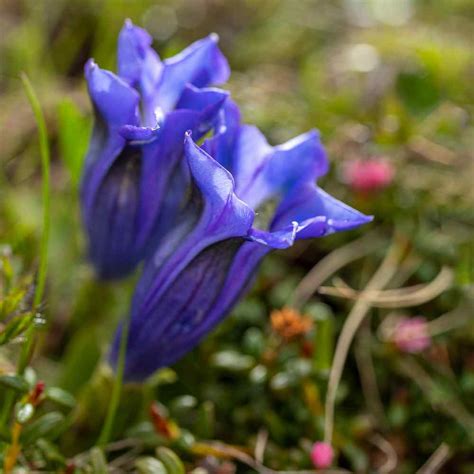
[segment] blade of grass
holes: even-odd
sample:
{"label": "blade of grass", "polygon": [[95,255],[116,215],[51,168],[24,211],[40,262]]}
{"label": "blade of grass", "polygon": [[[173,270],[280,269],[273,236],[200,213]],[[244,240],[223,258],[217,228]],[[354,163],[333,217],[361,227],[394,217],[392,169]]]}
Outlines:
{"label": "blade of grass", "polygon": [[[22,73],[21,78],[25,92],[34,115],[38,130],[40,156],[41,160],[42,186],[42,233],[39,251],[39,265],[36,285],[33,303],[33,310],[36,311],[42,301],[46,279],[48,255],[48,246],[50,231],[50,226],[51,214],[50,209],[51,197],[50,174],[50,153],[46,123],[42,109],[39,101],[31,83],[26,74]],[[23,344],[18,363],[17,372],[20,376],[23,374],[33,352],[35,343],[35,327],[33,322],[25,334],[25,340]],[[0,421],[1,426],[7,425],[10,414],[15,398],[14,392],[10,391],[6,396]]]}
{"label": "blade of grass", "polygon": [[[50,232],[51,197],[50,174],[50,154],[46,124],[41,106],[31,83],[26,74],[22,73],[21,78],[27,96],[34,114],[38,129],[42,174],[42,204],[43,208],[42,225],[43,225],[39,253],[39,265],[33,305],[35,310],[38,308],[42,301],[45,286],[48,260],[48,244]],[[26,338],[20,358],[18,366],[18,373],[23,374],[33,350],[35,341],[35,328],[33,324],[26,334]]]}

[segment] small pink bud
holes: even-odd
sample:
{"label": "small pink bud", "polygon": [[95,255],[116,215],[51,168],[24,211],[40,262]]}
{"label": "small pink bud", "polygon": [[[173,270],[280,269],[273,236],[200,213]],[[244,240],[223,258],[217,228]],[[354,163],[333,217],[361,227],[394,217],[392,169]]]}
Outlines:
{"label": "small pink bud", "polygon": [[334,454],[331,445],[325,442],[315,442],[312,447],[311,452],[311,459],[313,463],[316,468],[326,468],[330,467],[333,461]]}
{"label": "small pink bud", "polygon": [[427,322],[425,318],[418,316],[419,317],[407,318],[402,318],[396,325],[393,336],[393,341],[399,350],[404,352],[415,353],[421,352],[431,345],[431,339]]}
{"label": "small pink bud", "polygon": [[345,163],[342,172],[344,181],[348,183],[355,191],[365,193],[375,192],[385,188],[392,182],[394,175],[394,169],[391,163],[385,159],[381,158],[373,158],[369,159],[356,159]]}

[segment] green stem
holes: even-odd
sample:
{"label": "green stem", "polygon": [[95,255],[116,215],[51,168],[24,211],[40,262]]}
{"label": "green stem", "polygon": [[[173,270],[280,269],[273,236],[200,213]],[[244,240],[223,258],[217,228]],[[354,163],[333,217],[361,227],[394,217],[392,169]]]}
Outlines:
{"label": "green stem", "polygon": [[[33,310],[36,311],[42,300],[44,292],[46,278],[48,254],[48,246],[50,231],[50,208],[51,204],[50,187],[50,154],[46,124],[40,103],[30,81],[25,73],[21,73],[21,78],[27,97],[34,115],[38,130],[42,177],[42,205],[43,209],[42,220],[42,234],[39,252],[39,266],[33,304]],[[33,323],[25,333],[25,341],[22,347],[18,363],[17,372],[20,376],[23,374],[33,352],[35,343],[35,327]],[[1,417],[0,422],[2,426],[7,424],[11,410],[15,400],[15,396],[13,391],[9,391],[6,395]]]}
{"label": "green stem", "polygon": [[105,447],[109,442],[116,414],[120,400],[122,388],[125,363],[129,329],[129,316],[127,316],[122,327],[120,343],[116,371],[116,375],[112,391],[111,399],[109,404],[105,421],[97,443],[98,447]]}

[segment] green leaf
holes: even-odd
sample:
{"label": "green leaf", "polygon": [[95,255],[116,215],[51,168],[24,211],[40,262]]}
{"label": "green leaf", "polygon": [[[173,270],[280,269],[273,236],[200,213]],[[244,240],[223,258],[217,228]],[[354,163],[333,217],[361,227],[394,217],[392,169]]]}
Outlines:
{"label": "green leaf", "polygon": [[42,416],[30,424],[25,426],[21,438],[23,444],[30,444],[41,438],[51,438],[56,436],[58,432],[65,424],[65,418],[63,414],[58,412],[51,412]]}
{"label": "green leaf", "polygon": [[139,474],[168,474],[165,465],[159,460],[155,458],[151,457],[141,457],[135,462],[135,466]]}
{"label": "green leaf", "polygon": [[36,443],[36,445],[41,451],[44,457],[49,461],[55,463],[64,464],[66,460],[59,450],[57,446],[53,443],[41,437]]}
{"label": "green leaf", "polygon": [[215,433],[215,406],[213,402],[209,400],[202,402],[199,408],[197,416],[196,427],[195,431],[198,436],[205,439],[210,439],[214,437]]}
{"label": "green leaf", "polygon": [[0,375],[0,386],[5,386],[3,387],[9,388],[21,393],[26,393],[30,389],[29,385],[23,377],[16,375]]}
{"label": "green leaf", "polygon": [[433,109],[438,103],[440,99],[440,91],[436,80],[431,71],[421,68],[401,72],[397,79],[396,85],[397,91],[401,99],[412,114],[422,113],[426,113]]}
{"label": "green leaf", "polygon": [[102,449],[95,447],[90,450],[90,459],[92,467],[92,472],[95,474],[107,474],[108,472],[106,459]]}
{"label": "green leaf", "polygon": [[16,311],[20,310],[20,304],[24,299],[27,292],[27,289],[23,287],[19,287],[17,288],[13,288],[8,294],[2,302],[2,313],[8,316]]}
{"label": "green leaf", "polygon": [[318,373],[325,374],[329,372],[331,366],[335,340],[334,317],[331,310],[328,306],[321,303],[309,305],[306,312],[312,315],[316,321],[316,327],[314,339],[314,346],[313,367]]}
{"label": "green leaf", "polygon": [[58,387],[51,387],[46,389],[45,394],[46,399],[48,399],[58,404],[68,408],[74,408],[76,404],[76,401],[73,395],[66,391]]}
{"label": "green leaf", "polygon": [[31,313],[27,313],[16,316],[9,321],[4,328],[0,333],[0,346],[6,344],[14,339],[20,335],[28,329],[33,323],[34,319],[34,315]]}
{"label": "green leaf", "polygon": [[214,354],[211,360],[211,363],[214,367],[232,372],[237,372],[250,370],[254,366],[255,362],[254,358],[250,356],[242,354],[236,351],[232,350],[224,350]]}
{"label": "green leaf", "polygon": [[166,447],[157,447],[156,452],[157,458],[164,464],[167,474],[185,474],[185,469],[181,459],[177,456],[175,452],[170,449]]}

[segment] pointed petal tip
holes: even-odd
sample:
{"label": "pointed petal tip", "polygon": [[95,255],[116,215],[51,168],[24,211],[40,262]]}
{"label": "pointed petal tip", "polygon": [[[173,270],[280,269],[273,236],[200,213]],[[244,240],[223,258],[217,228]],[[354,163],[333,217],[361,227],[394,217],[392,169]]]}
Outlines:
{"label": "pointed petal tip", "polygon": [[192,138],[192,130],[188,130],[185,132],[184,141],[185,153],[187,162],[189,163],[189,156],[190,152],[193,148],[197,148],[197,146]]}
{"label": "pointed petal tip", "polygon": [[218,43],[220,39],[218,34],[214,32],[213,32],[209,34],[209,39],[214,42],[217,43]]}
{"label": "pointed petal tip", "polygon": [[358,219],[356,219],[353,221],[358,223],[358,225],[363,225],[371,222],[374,220],[374,216],[372,215],[366,215],[362,213],[358,213],[360,214]]}
{"label": "pointed petal tip", "polygon": [[365,215],[356,211],[358,215],[350,219],[328,219],[327,223],[337,231],[344,230],[349,230],[354,229],[367,224],[374,220],[374,216]]}
{"label": "pointed petal tip", "polygon": [[84,68],[86,74],[90,73],[99,67],[97,63],[95,62],[94,58],[90,58],[85,64]]}
{"label": "pointed petal tip", "polygon": [[131,19],[130,18],[126,18],[124,22],[124,28],[133,28],[134,26],[134,25]]}

